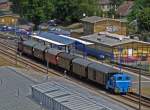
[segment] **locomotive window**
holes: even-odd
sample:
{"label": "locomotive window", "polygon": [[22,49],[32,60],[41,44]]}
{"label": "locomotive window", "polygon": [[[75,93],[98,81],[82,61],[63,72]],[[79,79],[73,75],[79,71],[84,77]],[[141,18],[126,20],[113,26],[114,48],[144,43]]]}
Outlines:
{"label": "locomotive window", "polygon": [[122,77],[118,77],[117,80],[122,80]]}

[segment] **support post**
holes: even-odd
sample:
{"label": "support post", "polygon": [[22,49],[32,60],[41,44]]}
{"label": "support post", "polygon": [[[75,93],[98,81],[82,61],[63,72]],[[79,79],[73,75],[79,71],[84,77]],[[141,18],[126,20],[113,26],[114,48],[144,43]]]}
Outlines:
{"label": "support post", "polygon": [[47,74],[48,76],[48,71],[49,63],[47,60]]}
{"label": "support post", "polygon": [[[142,71],[139,67],[139,110],[141,110],[141,73]],[[140,66],[141,68],[141,63]]]}

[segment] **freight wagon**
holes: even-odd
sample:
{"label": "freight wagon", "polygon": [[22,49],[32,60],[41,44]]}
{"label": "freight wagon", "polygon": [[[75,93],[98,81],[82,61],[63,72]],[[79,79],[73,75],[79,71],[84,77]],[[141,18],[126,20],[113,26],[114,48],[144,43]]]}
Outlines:
{"label": "freight wagon", "polygon": [[22,50],[23,48],[23,53],[31,56],[33,55],[33,47],[38,43],[30,40],[27,41],[23,41],[25,42],[21,43],[23,47]]}
{"label": "freight wagon", "polygon": [[63,52],[64,51],[53,49],[55,48],[48,48],[45,52],[45,58],[46,62],[49,62],[50,64],[57,65],[58,64],[57,59],[58,61],[57,56],[58,54]]}
{"label": "freight wagon", "polygon": [[72,60],[72,72],[80,76],[87,78],[88,75],[86,74],[88,73],[87,69],[88,65],[92,63],[91,61],[81,58],[76,58]]}
{"label": "freight wagon", "polygon": [[70,54],[63,52],[65,53],[62,53],[58,54],[57,58],[58,64],[58,66],[68,71],[70,71],[72,66],[72,60],[77,57]]}
{"label": "freight wagon", "polygon": [[45,61],[45,54],[46,46],[38,44],[34,46],[33,49],[33,53],[34,57],[35,57],[43,61]]}

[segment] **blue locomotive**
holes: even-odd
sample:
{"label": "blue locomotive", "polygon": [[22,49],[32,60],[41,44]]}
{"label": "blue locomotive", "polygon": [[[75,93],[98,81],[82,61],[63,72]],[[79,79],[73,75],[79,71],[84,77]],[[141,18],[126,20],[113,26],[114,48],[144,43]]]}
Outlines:
{"label": "blue locomotive", "polygon": [[47,62],[51,65],[54,65],[51,67],[58,67],[70,74],[75,74],[81,77],[104,86],[108,91],[111,91],[115,93],[125,93],[130,92],[131,86],[131,81],[130,76],[129,76],[125,73],[121,72],[113,67],[102,63],[98,63],[82,58],[81,57],[72,55],[60,50],[58,51],[57,49],[53,48],[49,48],[44,45],[34,41],[23,41],[18,44],[18,50],[28,55],[33,56],[36,58],[40,59],[40,61]]}

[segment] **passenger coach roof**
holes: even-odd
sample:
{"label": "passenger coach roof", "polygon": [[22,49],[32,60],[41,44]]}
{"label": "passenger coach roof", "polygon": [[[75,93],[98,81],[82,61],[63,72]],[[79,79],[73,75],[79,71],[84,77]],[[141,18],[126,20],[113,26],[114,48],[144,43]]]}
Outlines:
{"label": "passenger coach roof", "polygon": [[64,52],[63,53],[59,53],[61,54],[57,55],[63,58],[73,60],[71,59],[78,57]]}
{"label": "passenger coach roof", "polygon": [[80,58],[75,58],[75,60],[74,58],[72,62],[82,65],[87,66],[91,63],[92,63],[92,62],[86,59]]}
{"label": "passenger coach roof", "polygon": [[37,42],[30,40],[26,40],[28,41],[24,41],[23,44],[28,46],[32,47],[37,44]]}
{"label": "passenger coach roof", "polygon": [[112,67],[110,67],[108,66],[103,64],[97,63],[93,62],[95,63],[93,63],[89,65],[88,66],[88,67],[93,69],[99,71],[106,73],[117,72],[118,70]]}

